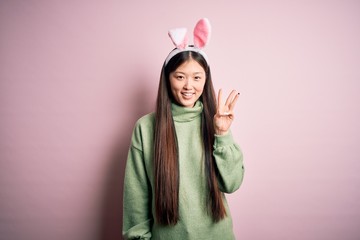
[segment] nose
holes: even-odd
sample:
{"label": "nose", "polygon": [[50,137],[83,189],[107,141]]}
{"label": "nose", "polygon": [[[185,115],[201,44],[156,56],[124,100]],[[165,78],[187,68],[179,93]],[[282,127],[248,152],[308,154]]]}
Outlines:
{"label": "nose", "polygon": [[191,89],[191,80],[190,79],[186,79],[186,80],[183,87],[185,89]]}

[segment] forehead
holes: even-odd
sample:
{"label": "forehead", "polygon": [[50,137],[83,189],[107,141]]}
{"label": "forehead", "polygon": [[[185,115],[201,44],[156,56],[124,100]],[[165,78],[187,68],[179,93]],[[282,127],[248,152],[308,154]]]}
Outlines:
{"label": "forehead", "polygon": [[175,71],[175,72],[192,73],[204,73],[205,71],[201,65],[196,61],[192,59],[189,59],[180,65]]}

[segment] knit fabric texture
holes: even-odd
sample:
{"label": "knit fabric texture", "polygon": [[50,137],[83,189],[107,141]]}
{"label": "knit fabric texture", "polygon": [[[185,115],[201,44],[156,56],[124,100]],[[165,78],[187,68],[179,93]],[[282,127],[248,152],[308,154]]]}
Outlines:
{"label": "knit fabric texture", "polygon": [[[228,205],[224,194],[223,199],[227,212],[227,218],[215,223],[208,213],[206,201],[207,194],[206,179],[204,169],[204,156],[201,133],[201,116],[203,108],[202,102],[198,101],[193,108],[186,108],[172,103],[172,111],[178,143],[180,180],[179,193],[179,210],[180,218],[176,226],[165,226],[157,224],[155,219],[154,198],[153,147],[155,118],[153,113],[144,116],[137,121],[134,128],[126,165],[124,185],[123,218],[123,235],[125,239],[156,239],[189,240],[214,239],[230,240],[234,239],[232,221]],[[213,154],[219,173],[218,181],[220,190],[224,193],[231,193],[239,188],[243,180],[244,170],[242,153],[239,147],[234,141],[230,132],[226,135],[215,135],[214,150]]]}

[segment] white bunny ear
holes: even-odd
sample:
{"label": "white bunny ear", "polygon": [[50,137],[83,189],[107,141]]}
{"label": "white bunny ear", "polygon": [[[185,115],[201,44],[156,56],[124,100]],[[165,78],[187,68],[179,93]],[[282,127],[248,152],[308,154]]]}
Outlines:
{"label": "white bunny ear", "polygon": [[199,48],[204,48],[208,43],[210,39],[211,31],[211,26],[209,21],[207,18],[203,18],[198,21],[194,29],[194,45]]}
{"label": "white bunny ear", "polygon": [[168,31],[168,34],[175,46],[179,49],[184,49],[187,45],[188,38],[187,37],[186,32],[187,34],[187,29],[185,28],[175,28],[177,29],[172,29]]}

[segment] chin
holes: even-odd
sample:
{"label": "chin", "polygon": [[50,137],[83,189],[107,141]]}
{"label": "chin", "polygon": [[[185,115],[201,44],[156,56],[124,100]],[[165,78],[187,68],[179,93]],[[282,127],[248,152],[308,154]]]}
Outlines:
{"label": "chin", "polygon": [[193,107],[194,106],[196,101],[186,101],[182,100],[184,101],[180,101],[180,104],[185,107]]}

